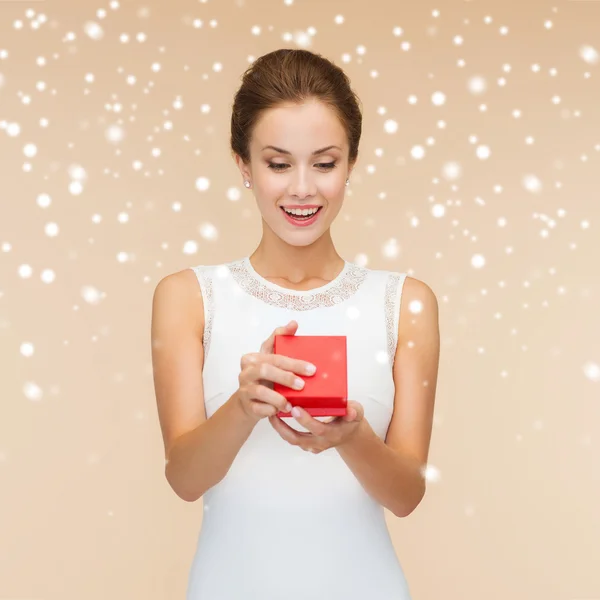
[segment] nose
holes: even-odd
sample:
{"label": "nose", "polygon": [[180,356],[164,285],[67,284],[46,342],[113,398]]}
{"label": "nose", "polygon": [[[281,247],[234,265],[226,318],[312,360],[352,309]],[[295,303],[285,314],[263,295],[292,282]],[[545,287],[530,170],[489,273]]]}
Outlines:
{"label": "nose", "polygon": [[291,179],[289,187],[289,194],[294,197],[301,198],[314,196],[316,192],[316,187],[313,179],[310,174],[303,169],[297,169]]}

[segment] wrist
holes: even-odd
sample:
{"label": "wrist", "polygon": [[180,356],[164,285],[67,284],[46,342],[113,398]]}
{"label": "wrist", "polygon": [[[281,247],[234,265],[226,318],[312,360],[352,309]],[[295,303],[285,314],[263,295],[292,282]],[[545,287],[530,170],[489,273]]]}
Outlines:
{"label": "wrist", "polygon": [[232,406],[234,414],[239,421],[244,425],[250,426],[252,429],[257,424],[260,419],[259,417],[254,417],[250,415],[244,410],[241,399],[239,397],[236,392],[230,399],[230,402]]}
{"label": "wrist", "polygon": [[354,430],[342,443],[337,446],[341,449],[351,448],[359,444],[363,440],[371,433],[373,433],[373,431],[369,424],[367,420],[363,418],[358,424]]}

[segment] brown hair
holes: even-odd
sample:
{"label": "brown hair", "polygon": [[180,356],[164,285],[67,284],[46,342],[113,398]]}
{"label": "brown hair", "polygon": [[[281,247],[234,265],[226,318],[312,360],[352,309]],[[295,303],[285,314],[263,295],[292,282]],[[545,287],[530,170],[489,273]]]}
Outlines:
{"label": "brown hair", "polygon": [[231,148],[234,153],[239,155],[246,164],[250,163],[249,145],[253,130],[264,111],[286,102],[300,103],[313,98],[323,103],[334,110],[346,132],[349,144],[348,164],[353,165],[357,157],[362,125],[362,116],[358,98],[351,88],[349,79],[342,69],[320,55],[303,49],[279,49],[262,56],[255,60],[242,76],[242,83],[234,98],[231,121]]}

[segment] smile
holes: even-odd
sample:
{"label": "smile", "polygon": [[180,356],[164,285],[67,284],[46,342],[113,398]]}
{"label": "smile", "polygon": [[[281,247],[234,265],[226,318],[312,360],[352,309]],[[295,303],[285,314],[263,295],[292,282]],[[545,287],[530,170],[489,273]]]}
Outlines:
{"label": "smile", "polygon": [[288,213],[281,207],[280,207],[285,218],[292,224],[296,226],[303,227],[308,226],[314,223],[318,218],[322,210],[322,207],[319,207],[317,211],[314,215],[306,216],[300,216],[292,215]]}

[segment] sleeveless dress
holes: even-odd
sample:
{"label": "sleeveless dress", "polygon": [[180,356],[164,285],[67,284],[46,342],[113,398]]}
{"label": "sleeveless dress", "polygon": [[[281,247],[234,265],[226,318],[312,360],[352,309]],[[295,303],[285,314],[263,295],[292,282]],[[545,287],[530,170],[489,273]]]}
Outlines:
{"label": "sleeveless dress", "polygon": [[[409,588],[391,540],[384,517],[384,508],[367,493],[334,447],[315,455],[285,441],[264,418],[257,424],[222,480],[203,494],[203,516],[195,553],[189,572],[186,600],[410,600]],[[207,419],[237,390],[241,355],[257,351],[272,331],[293,319],[298,322],[297,335],[347,335],[348,398],[362,403],[366,418],[377,435],[384,441],[393,411],[394,391],[392,368],[397,342],[399,311],[405,273],[368,269],[347,261],[338,276],[326,285],[307,291],[294,291],[268,281],[254,270],[248,256],[225,264],[193,267],[203,295],[205,320],[203,384]],[[283,420],[297,431],[308,431],[291,417]]]}

